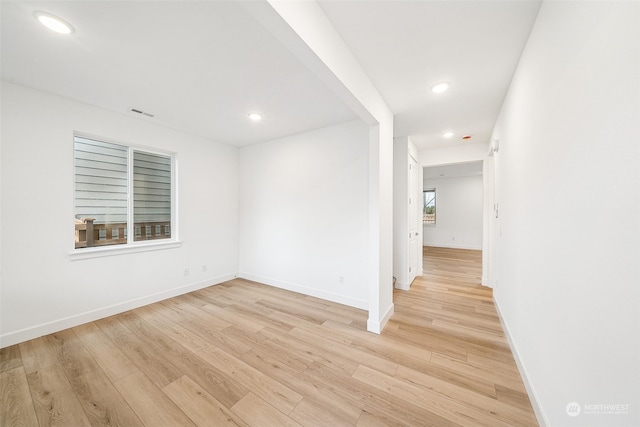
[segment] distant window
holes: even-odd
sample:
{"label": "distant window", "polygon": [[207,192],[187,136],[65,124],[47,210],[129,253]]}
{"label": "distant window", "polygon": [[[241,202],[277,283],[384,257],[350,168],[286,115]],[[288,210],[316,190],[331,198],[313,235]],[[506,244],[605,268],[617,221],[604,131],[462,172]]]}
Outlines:
{"label": "distant window", "polygon": [[436,189],[423,190],[423,224],[436,224]]}
{"label": "distant window", "polygon": [[[99,246],[130,244],[134,242],[155,239],[171,239],[174,184],[173,179],[174,155],[145,150],[85,137],[74,136],[75,172],[75,248]],[[163,226],[166,233],[159,233]],[[156,233],[151,233],[152,226]]]}

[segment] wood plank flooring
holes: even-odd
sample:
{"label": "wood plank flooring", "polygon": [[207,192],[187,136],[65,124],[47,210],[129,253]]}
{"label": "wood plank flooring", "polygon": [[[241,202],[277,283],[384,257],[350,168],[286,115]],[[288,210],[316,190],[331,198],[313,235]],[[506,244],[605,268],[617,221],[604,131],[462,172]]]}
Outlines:
{"label": "wood plank flooring", "polygon": [[481,252],[427,247],[425,251],[425,274],[414,282],[409,291],[394,291],[395,313],[380,336],[366,332],[367,312],[239,279],[0,350],[0,426],[329,426],[533,426],[537,424],[492,302],[491,289],[480,286]]}

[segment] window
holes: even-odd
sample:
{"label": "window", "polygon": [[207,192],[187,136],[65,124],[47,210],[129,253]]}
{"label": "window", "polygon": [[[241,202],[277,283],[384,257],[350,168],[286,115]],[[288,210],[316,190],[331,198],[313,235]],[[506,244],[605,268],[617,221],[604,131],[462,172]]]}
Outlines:
{"label": "window", "polygon": [[423,190],[423,224],[436,224],[436,189]]}
{"label": "window", "polygon": [[124,245],[142,241],[172,238],[174,179],[174,155],[148,151],[113,143],[79,136],[74,136],[75,171],[75,249],[83,248],[114,245]]}

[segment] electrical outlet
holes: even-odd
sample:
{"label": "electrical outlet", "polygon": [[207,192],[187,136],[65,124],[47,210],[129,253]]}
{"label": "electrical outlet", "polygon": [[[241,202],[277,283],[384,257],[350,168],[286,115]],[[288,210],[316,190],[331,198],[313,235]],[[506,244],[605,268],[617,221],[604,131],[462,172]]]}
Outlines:
{"label": "electrical outlet", "polygon": [[207,264],[203,264],[202,267],[202,272],[206,272],[207,270]]}
{"label": "electrical outlet", "polygon": [[189,268],[185,268],[184,271],[184,276],[188,276],[190,273],[190,272]]}
{"label": "electrical outlet", "polygon": [[339,276],[339,282],[340,284],[344,284],[344,276]]}

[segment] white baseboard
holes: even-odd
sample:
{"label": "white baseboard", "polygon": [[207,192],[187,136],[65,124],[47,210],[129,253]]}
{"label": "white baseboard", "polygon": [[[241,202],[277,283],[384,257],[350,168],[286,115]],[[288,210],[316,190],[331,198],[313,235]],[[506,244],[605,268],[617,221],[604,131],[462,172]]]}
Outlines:
{"label": "white baseboard", "polygon": [[392,303],[383,317],[379,320],[369,318],[367,321],[367,330],[373,333],[380,334],[394,312],[394,304]]}
{"label": "white baseboard", "polygon": [[396,281],[395,286],[393,286],[397,289],[402,290],[409,290],[411,283],[403,282]]}
{"label": "white baseboard", "polygon": [[6,347],[56,332],[117,314],[177,296],[224,282],[238,277],[235,273],[228,274],[159,292],[154,294],[137,298],[81,313],[4,334],[0,336],[0,348]]}
{"label": "white baseboard", "polygon": [[313,288],[298,284],[283,281],[266,277],[245,272],[241,272],[237,275],[240,278],[283,289],[319,298],[341,304],[364,310],[368,310],[368,301],[342,295]]}
{"label": "white baseboard", "polygon": [[545,427],[550,425],[539,403],[540,401],[534,388],[530,382],[525,368],[520,357],[509,328],[505,322],[498,303],[494,295],[493,301],[502,326],[509,343],[510,348],[522,379],[538,422],[541,427]]}

